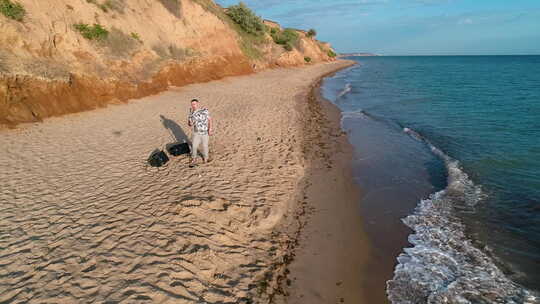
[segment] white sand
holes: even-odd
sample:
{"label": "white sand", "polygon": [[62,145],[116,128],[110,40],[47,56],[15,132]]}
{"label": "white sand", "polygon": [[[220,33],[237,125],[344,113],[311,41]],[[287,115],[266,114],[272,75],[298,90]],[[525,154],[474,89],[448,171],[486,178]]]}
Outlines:
{"label": "white sand", "polygon": [[[183,87],[122,105],[47,120],[41,124],[22,125],[17,130],[0,130],[0,302],[88,303],[92,302],[215,303],[240,303],[247,299],[257,299],[261,286],[257,283],[280,256],[280,246],[271,235],[295,202],[296,187],[305,170],[300,144],[301,128],[298,98],[317,77],[346,64],[340,61],[303,68],[270,70],[254,75]],[[173,157],[166,166],[159,168],[148,167],[146,160],[150,152],[182,137],[182,132],[190,133],[186,123],[189,100],[198,97],[210,111],[215,123],[215,136],[211,137],[211,163],[190,169],[187,156]]]}

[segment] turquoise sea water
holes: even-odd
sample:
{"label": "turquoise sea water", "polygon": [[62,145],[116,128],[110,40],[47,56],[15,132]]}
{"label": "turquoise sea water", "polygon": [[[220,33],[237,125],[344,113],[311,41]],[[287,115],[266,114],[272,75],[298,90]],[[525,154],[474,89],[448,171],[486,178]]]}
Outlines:
{"label": "turquoise sea water", "polygon": [[[378,187],[388,194],[379,200],[374,193],[363,198],[365,216],[373,226],[368,227],[375,243],[387,227],[407,226],[408,240],[394,257],[393,272],[388,280],[386,291],[392,303],[535,303],[540,300],[535,298],[540,284],[540,56],[421,56],[415,57],[351,57],[360,64],[324,80],[323,94],[343,110],[343,125],[356,149],[357,180],[367,190]],[[373,172],[372,178],[365,172]]]}

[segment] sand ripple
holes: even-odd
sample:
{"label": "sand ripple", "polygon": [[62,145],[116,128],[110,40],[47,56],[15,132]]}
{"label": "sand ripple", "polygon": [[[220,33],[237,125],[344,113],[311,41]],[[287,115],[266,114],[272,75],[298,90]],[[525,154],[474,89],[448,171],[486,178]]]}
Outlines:
{"label": "sand ripple", "polygon": [[[185,87],[123,105],[48,120],[44,123],[0,132],[0,303],[24,302],[63,303],[118,302],[233,303],[250,302],[261,292],[260,279],[280,256],[280,245],[271,235],[275,227],[283,218],[295,193],[295,188],[303,172],[301,148],[298,143],[300,114],[295,109],[295,96],[320,74],[335,68],[335,63],[302,69],[268,71],[249,77],[241,77]],[[189,169],[186,156],[173,158],[164,168],[151,168],[145,161],[152,150],[184,137],[187,130],[185,117],[191,97],[198,97],[209,107],[217,126],[211,145],[212,164]]]}

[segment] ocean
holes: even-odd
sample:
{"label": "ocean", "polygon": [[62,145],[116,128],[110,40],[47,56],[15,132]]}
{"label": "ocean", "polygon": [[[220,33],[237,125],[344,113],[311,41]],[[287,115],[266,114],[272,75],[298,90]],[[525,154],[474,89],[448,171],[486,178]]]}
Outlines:
{"label": "ocean", "polygon": [[539,303],[540,277],[540,56],[416,56],[382,57],[349,57],[359,64],[323,80],[322,94],[343,111],[342,125],[355,149],[352,169],[363,194],[359,206],[367,233],[374,247],[375,262],[381,266],[387,297],[391,303]]}

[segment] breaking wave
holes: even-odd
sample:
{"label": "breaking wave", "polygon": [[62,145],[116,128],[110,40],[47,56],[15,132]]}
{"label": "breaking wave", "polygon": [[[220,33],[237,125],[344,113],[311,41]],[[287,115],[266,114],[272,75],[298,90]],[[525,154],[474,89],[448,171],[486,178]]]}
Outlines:
{"label": "breaking wave", "polygon": [[398,263],[395,269],[393,278],[387,282],[387,292],[389,300],[394,304],[433,303],[482,303],[527,304],[538,303],[538,297],[506,277],[488,254],[489,248],[478,249],[466,235],[464,226],[453,210],[455,206],[473,206],[487,197],[480,187],[474,184],[460,167],[459,163],[436,147],[420,134],[408,128],[402,130],[415,139],[423,142],[428,145],[432,152],[444,160],[448,173],[448,183],[445,189],[431,195],[428,199],[422,200],[412,214],[403,219],[404,223],[415,232],[409,236],[409,241],[413,246],[404,250],[397,259]]}
{"label": "breaking wave", "polygon": [[347,83],[343,89],[338,93],[337,98],[338,99],[342,97],[350,92],[351,92],[352,88],[352,85],[349,83]]}

